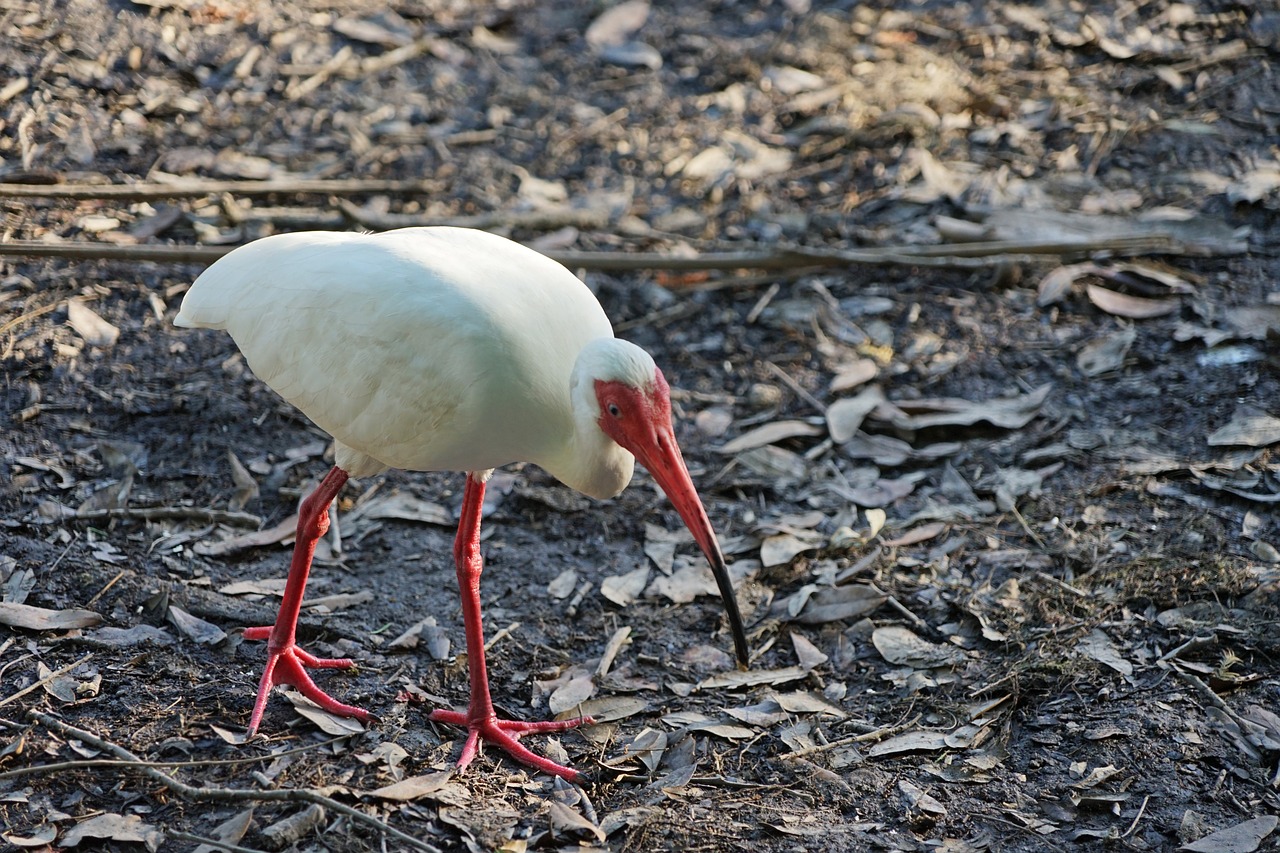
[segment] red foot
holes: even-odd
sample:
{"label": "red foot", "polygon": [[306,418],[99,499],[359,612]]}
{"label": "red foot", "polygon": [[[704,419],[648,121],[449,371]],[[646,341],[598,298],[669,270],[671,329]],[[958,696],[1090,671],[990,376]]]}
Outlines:
{"label": "red foot", "polygon": [[[267,662],[261,679],[256,702],[248,728],[248,734],[254,734],[260,723],[270,691],[275,685],[289,685],[295,687],[310,700],[331,713],[345,717],[352,717],[364,722],[377,719],[374,715],[363,709],[342,703],[332,698],[317,686],[306,671],[307,667],[320,668],[352,669],[355,665],[351,659],[318,658],[292,643],[277,652],[269,648]],[[244,629],[244,639],[255,640],[269,639],[273,627],[254,627]]]}
{"label": "red foot", "polygon": [[593,722],[592,717],[580,717],[562,721],[531,722],[500,720],[491,714],[472,721],[468,713],[443,710],[435,710],[428,716],[431,720],[467,728],[469,733],[458,762],[459,771],[465,769],[477,755],[480,740],[491,743],[506,752],[517,761],[545,772],[579,783],[587,781],[587,777],[580,772],[534,753],[518,742],[519,738],[528,733],[542,733],[563,731]]}

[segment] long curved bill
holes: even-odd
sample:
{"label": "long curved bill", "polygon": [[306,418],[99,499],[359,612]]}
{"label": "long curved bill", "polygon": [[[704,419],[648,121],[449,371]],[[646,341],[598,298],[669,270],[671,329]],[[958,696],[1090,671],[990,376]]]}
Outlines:
{"label": "long curved bill", "polygon": [[749,664],[749,649],[740,612],[725,561],[718,540],[689,474],[671,427],[658,427],[655,445],[636,457],[649,471],[671,501],[707,559],[720,592],[729,621],[739,665],[745,669]]}

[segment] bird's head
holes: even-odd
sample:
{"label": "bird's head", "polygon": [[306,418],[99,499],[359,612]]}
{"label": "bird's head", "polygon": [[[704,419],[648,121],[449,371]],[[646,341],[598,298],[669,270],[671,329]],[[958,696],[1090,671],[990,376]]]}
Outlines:
{"label": "bird's head", "polygon": [[649,471],[675,507],[710,564],[727,612],[739,662],[743,667],[748,664],[749,652],[740,614],[720,545],[686,467],[674,434],[671,412],[670,389],[661,371],[645,351],[631,344],[615,339],[609,340],[592,376],[595,401],[598,405],[597,426],[615,443],[629,452]]}

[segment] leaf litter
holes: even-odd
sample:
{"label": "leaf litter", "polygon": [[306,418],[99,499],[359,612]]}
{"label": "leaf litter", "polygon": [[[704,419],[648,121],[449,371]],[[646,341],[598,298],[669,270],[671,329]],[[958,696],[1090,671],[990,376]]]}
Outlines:
{"label": "leaf litter", "polygon": [[[1265,150],[1269,17],[1158,3],[1115,15],[1004,6],[988,20],[967,9],[762,7],[760,29],[682,9],[627,3],[546,23],[479,6],[442,34],[440,18],[385,12],[364,17],[284,3],[270,22],[164,5],[115,42],[91,15],[76,30],[99,61],[25,48],[44,12],[32,9],[13,38],[14,81],[1,92],[7,161],[66,180],[165,180],[149,150],[186,179],[293,180],[304,174],[429,175],[433,188],[408,199],[392,191],[340,209],[328,194],[281,193],[275,209],[236,188],[162,202],[52,201],[19,209],[14,239],[225,245],[322,217],[491,215],[500,227],[549,249],[653,250],[684,258],[740,245],[912,251],[912,264],[676,276],[587,272],[611,315],[656,356],[671,380],[686,456],[734,567],[756,662],[739,676],[716,631],[716,596],[694,547],[667,534],[640,486],[607,505],[588,504],[524,467],[491,491],[486,613],[523,624],[493,654],[499,701],[519,706],[534,682],[563,682],[534,698],[604,719],[589,748],[640,777],[581,797],[532,795],[542,782],[506,764],[500,781],[475,773],[448,781],[470,799],[364,800],[385,821],[490,850],[614,843],[661,850],[668,832],[703,830],[709,849],[779,849],[809,836],[855,848],[902,843],[1034,850],[1042,843],[1251,850],[1264,843],[1272,772],[1264,692],[1273,658],[1275,529],[1259,505],[1277,501],[1265,342],[1280,329],[1266,251],[1277,202],[1274,153]],[[253,606],[272,607],[298,498],[324,469],[325,442],[257,386],[224,342],[165,331],[189,271],[65,263],[6,267],[0,286],[12,398],[3,600],[12,637],[0,639],[0,667],[37,650],[49,660],[9,667],[17,689],[90,727],[130,731],[159,754],[215,739],[211,757],[242,757],[242,698],[221,705],[189,686],[225,666]],[[372,697],[391,722],[362,735],[403,741],[395,779],[385,761],[355,762],[341,744],[260,771],[287,784],[369,791],[446,771],[453,735],[426,726],[399,694],[451,705],[465,689],[448,555],[457,482],[388,473],[342,508],[313,592],[336,617],[303,626],[370,662],[360,673],[323,676]],[[316,812],[265,807],[236,841],[251,846],[320,831]],[[73,819],[6,802],[11,837],[67,842]],[[88,754],[37,729],[0,747],[6,764]],[[252,535],[220,522],[143,511],[248,507],[266,520]],[[513,213],[565,217],[596,205],[613,198],[597,222],[540,230]],[[128,814],[140,790],[126,781],[85,803],[102,814]],[[78,643],[105,660],[40,683]],[[195,63],[188,73],[129,58],[134,45]],[[764,783],[806,804],[785,814],[750,788]],[[558,745],[586,767],[597,757],[574,732]],[[198,142],[166,139],[176,114],[203,131]],[[970,256],[980,241],[1012,241],[1001,256]],[[1072,251],[1038,258],[1031,243],[1071,242]],[[246,142],[226,122],[230,114],[263,130]],[[1175,686],[1157,696],[1130,690],[1150,677]],[[141,607],[163,582],[173,592],[163,609]],[[418,78],[451,81],[421,104]],[[143,702],[143,729],[112,691]],[[239,770],[210,769],[210,783],[235,784]],[[153,808],[147,823],[185,818]],[[208,37],[227,52],[201,59]],[[994,799],[1007,786],[1035,796]],[[482,108],[458,93],[486,90]]]}

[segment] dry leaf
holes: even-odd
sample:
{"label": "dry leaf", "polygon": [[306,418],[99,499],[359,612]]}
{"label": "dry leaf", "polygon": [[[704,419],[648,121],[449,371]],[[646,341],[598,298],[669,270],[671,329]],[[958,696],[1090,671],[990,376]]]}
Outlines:
{"label": "dry leaf", "polygon": [[875,629],[872,635],[873,645],[886,661],[899,666],[907,666],[917,669],[928,669],[960,665],[966,657],[960,649],[950,646],[928,642],[903,626],[885,626]]}
{"label": "dry leaf", "polygon": [[799,664],[808,669],[813,669],[828,661],[829,657],[804,636],[795,632],[789,633]]}
{"label": "dry leaf", "polygon": [[942,522],[934,522],[921,525],[908,531],[896,538],[882,541],[884,545],[890,547],[899,547],[913,545],[934,538],[942,533],[946,528],[946,524]]}
{"label": "dry leaf", "polygon": [[1075,282],[1084,276],[1096,272],[1097,266],[1092,263],[1080,263],[1060,266],[1052,270],[1041,279],[1038,287],[1037,306],[1044,307],[1060,301],[1067,293]]}
{"label": "dry leaf", "polygon": [[199,644],[215,645],[226,639],[226,633],[215,625],[188,613],[176,605],[170,604],[168,612],[168,619],[180,632]]}
{"label": "dry leaf", "polygon": [[851,619],[874,611],[887,601],[887,595],[869,584],[852,584],[846,586],[819,589],[808,595],[798,613],[793,617],[793,621],[803,624],[820,624]]}
{"label": "dry leaf", "polygon": [[717,452],[725,454],[735,454],[743,451],[776,443],[790,438],[801,437],[811,437],[820,435],[824,432],[821,427],[799,420],[784,420],[768,423],[747,432],[717,448]]}
{"label": "dry leaf", "polygon": [[823,547],[826,543],[822,534],[812,533],[804,536],[791,533],[781,533],[765,538],[761,544],[760,555],[762,566],[769,567],[788,564],[797,555]]}
{"label": "dry leaf", "polygon": [[1134,319],[1147,319],[1167,315],[1179,310],[1182,301],[1175,297],[1155,299],[1124,294],[1090,283],[1086,287],[1086,291],[1092,303],[1102,310],[1113,315]]}
{"label": "dry leaf", "polygon": [[406,492],[395,492],[388,494],[381,494],[359,505],[344,517],[344,521],[351,522],[357,519],[393,519],[418,522],[448,527],[454,527],[454,519],[448,509],[439,504],[424,500]]}
{"label": "dry leaf", "polygon": [[92,611],[72,609],[64,610],[54,610],[9,602],[0,602],[0,623],[7,626],[39,631],[67,630],[92,627],[101,624],[103,617]]}
{"label": "dry leaf", "polygon": [[553,716],[575,709],[587,700],[594,694],[596,687],[591,671],[582,668],[575,667],[570,678],[556,689],[548,699],[548,706]]}
{"label": "dry leaf", "polygon": [[732,671],[712,676],[697,684],[698,689],[716,689],[746,687],[764,684],[774,685],[786,683],[806,677],[810,670],[802,666],[792,666],[778,669],[764,670]]}
{"label": "dry leaf", "polygon": [[369,796],[400,802],[412,801],[436,794],[447,786],[456,773],[452,769],[433,773],[406,778],[398,782],[370,791]]}
{"label": "dry leaf", "polygon": [[313,723],[325,733],[334,736],[350,735],[364,732],[365,728],[359,720],[351,717],[343,717],[329,712],[316,705],[300,693],[293,691],[286,691],[285,696],[293,704],[295,711]]}
{"label": "dry leaf", "polygon": [[855,397],[839,399],[830,405],[826,413],[827,424],[832,440],[841,445],[853,438],[868,415],[886,400],[882,389],[876,384],[865,389]]}
{"label": "dry leaf", "polygon": [[135,815],[123,815],[112,813],[104,813],[78,823],[65,832],[59,843],[59,847],[74,847],[86,839],[105,839],[117,841],[144,843],[149,850],[153,851],[157,850],[164,837],[162,832],[154,826],[144,823],[141,818]]}
{"label": "dry leaf", "polygon": [[1265,815],[1260,817],[1254,818],[1214,832],[1195,841],[1183,845],[1178,849],[1197,853],[1251,853],[1259,848],[1264,840],[1275,830],[1280,820],[1276,815]]}
{"label": "dry leaf", "polygon": [[1239,406],[1234,414],[1230,422],[1209,435],[1207,442],[1212,446],[1226,446],[1239,445],[1251,447],[1261,447],[1280,442],[1280,419],[1250,406]]}
{"label": "dry leaf", "polygon": [[874,360],[867,358],[862,358],[841,367],[831,381],[829,388],[833,394],[843,393],[864,384],[877,376],[880,369]]}
{"label": "dry leaf", "polygon": [[1077,365],[1084,375],[1092,377],[1115,370],[1122,366],[1125,358],[1136,338],[1136,329],[1132,326],[1128,326],[1123,329],[1093,340],[1083,346],[1077,356]]}
{"label": "dry leaf", "polygon": [[570,568],[564,570],[548,584],[547,591],[551,597],[562,600],[569,597],[577,587],[578,575],[576,569]]}
{"label": "dry leaf", "polygon": [[648,582],[650,568],[646,565],[623,575],[606,577],[601,581],[601,594],[606,598],[614,603],[625,607],[637,600],[643,592]]}
{"label": "dry leaf", "polygon": [[110,347],[116,343],[120,333],[118,328],[101,317],[78,298],[72,298],[67,300],[68,322],[77,334],[91,346]]}
{"label": "dry leaf", "polygon": [[1099,629],[1095,629],[1077,644],[1076,650],[1109,667],[1127,677],[1133,674],[1133,665],[1122,657],[1108,636]]}
{"label": "dry leaf", "polygon": [[201,556],[222,556],[250,548],[282,543],[293,538],[297,527],[297,514],[283,520],[273,527],[216,542],[198,542],[192,549]]}
{"label": "dry leaf", "polygon": [[259,488],[256,481],[233,451],[228,450],[227,455],[231,470],[232,480],[236,490],[228,503],[228,509],[232,511],[240,511],[251,501],[259,497]]}
{"label": "dry leaf", "polygon": [[[250,807],[236,814],[218,825],[209,833],[209,837],[225,845],[236,845],[241,841],[251,825],[254,812],[254,808]],[[200,844],[191,853],[217,853],[227,848],[205,844]]]}
{"label": "dry leaf", "polygon": [[934,751],[951,748],[946,743],[946,733],[941,731],[912,731],[893,736],[870,747],[867,754],[871,757],[900,754],[905,752],[928,751]]}
{"label": "dry leaf", "polygon": [[897,401],[896,405],[901,411],[892,415],[888,420],[892,425],[905,430],[918,430],[941,426],[969,426],[983,421],[1004,429],[1015,429],[1023,427],[1035,417],[1047,398],[1052,386],[1047,383],[1024,395],[973,401],[956,398],[929,398],[906,401]]}
{"label": "dry leaf", "polygon": [[568,806],[556,800],[549,800],[548,805],[550,822],[553,828],[562,832],[583,831],[594,835],[601,842],[605,842],[606,836],[602,829]]}

